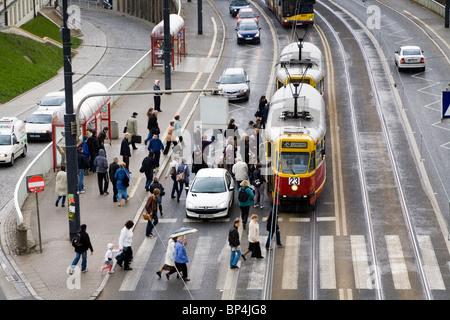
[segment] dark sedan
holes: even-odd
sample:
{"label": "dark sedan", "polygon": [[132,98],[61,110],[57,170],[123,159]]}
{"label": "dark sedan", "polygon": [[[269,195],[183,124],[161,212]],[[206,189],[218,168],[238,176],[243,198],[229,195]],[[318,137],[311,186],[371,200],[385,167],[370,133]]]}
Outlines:
{"label": "dark sedan", "polygon": [[256,21],[256,19],[242,19],[244,20],[240,20],[238,24],[236,29],[237,33],[237,42],[238,44],[242,43],[253,42],[260,43],[260,29],[261,29]]}

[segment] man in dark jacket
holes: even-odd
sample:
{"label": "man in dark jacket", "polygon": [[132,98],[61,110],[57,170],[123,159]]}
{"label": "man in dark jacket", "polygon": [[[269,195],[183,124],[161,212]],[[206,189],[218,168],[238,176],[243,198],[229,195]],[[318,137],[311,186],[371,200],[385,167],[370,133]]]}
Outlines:
{"label": "man in dark jacket", "polygon": [[117,182],[115,179],[115,174],[116,172],[119,168],[118,159],[119,161],[118,157],[114,157],[113,160],[113,161],[109,166],[109,167],[108,171],[111,182],[113,186],[113,201],[114,203],[117,202],[117,197],[118,191],[117,186]]}
{"label": "man in dark jacket", "polygon": [[153,135],[155,134],[159,136],[160,132],[160,130],[157,117],[158,117],[158,111],[154,111],[150,116],[148,122],[148,127],[147,125],[148,130],[152,133],[150,134]]}
{"label": "man in dark jacket", "polygon": [[104,149],[100,149],[99,152],[98,156],[94,159],[94,164],[97,169],[97,173],[98,183],[100,195],[107,194],[109,194],[107,190],[108,190],[108,186],[109,182],[108,177],[108,162],[106,158],[106,154]]}
{"label": "man in dark jacket", "polygon": [[76,255],[69,269],[70,274],[73,274],[75,268],[81,256],[82,259],[81,272],[87,272],[87,252],[88,248],[91,252],[91,256],[93,253],[93,248],[88,234],[86,231],[87,226],[84,224],[82,224],[78,232],[72,240],[72,245],[74,246]]}
{"label": "man in dark jacket", "polygon": [[84,154],[83,153],[83,147],[79,145],[78,150],[77,158],[78,164],[78,193],[84,193],[84,177],[85,171],[88,167],[88,161]]}
{"label": "man in dark jacket", "polygon": [[94,130],[92,130],[92,135],[88,138],[87,143],[89,151],[89,165],[90,169],[94,174],[96,171],[96,167],[94,163],[94,161],[97,156],[100,149],[100,145],[97,136],[97,132]]}
{"label": "man in dark jacket", "polygon": [[131,173],[129,166],[129,159],[131,156],[131,152],[129,144],[130,133],[125,133],[124,138],[121,143],[120,155],[123,157],[123,161],[126,165],[126,169]]}
{"label": "man in dark jacket", "polygon": [[240,244],[238,228],[240,224],[240,220],[239,219],[235,219],[233,225],[229,231],[228,239],[231,250],[230,263],[230,268],[233,269],[240,269],[237,265],[238,261],[242,254],[240,246]]}

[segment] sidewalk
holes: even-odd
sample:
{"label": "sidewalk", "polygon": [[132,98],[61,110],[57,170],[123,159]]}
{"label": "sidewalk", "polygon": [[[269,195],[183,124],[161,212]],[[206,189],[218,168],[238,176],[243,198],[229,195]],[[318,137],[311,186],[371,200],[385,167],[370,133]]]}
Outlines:
{"label": "sidewalk", "polygon": [[[55,172],[51,171],[45,175],[46,185],[45,190],[38,194],[42,245],[42,254],[39,250],[39,242],[35,195],[28,197],[22,208],[25,218],[29,219],[32,233],[36,243],[35,253],[13,257],[7,248],[5,253],[15,266],[15,270],[34,298],[48,300],[79,300],[94,299],[101,292],[109,277],[105,271],[102,275],[99,270],[103,263],[107,243],[111,242],[117,246],[121,228],[127,220],[135,220],[135,227],[148,195],[144,189],[145,177],[139,170],[143,158],[148,154],[146,147],[143,142],[132,154],[130,161],[131,181],[128,191],[131,197],[130,202],[119,207],[112,202],[112,185],[108,186],[109,195],[99,196],[96,174],[90,174],[84,178],[86,193],[80,195],[80,208],[81,224],[86,224],[94,250],[93,256],[88,253],[88,272],[81,274],[80,283],[66,272],[75,256],[69,237],[69,229],[67,208],[55,207]],[[203,5],[204,29],[202,36],[197,33],[197,4],[183,2],[183,11],[186,27],[186,41],[187,55],[171,74],[172,89],[180,89],[205,88],[222,50],[223,31],[220,19],[209,4]],[[106,151],[109,164],[114,156],[119,156],[120,144],[123,137],[122,130],[127,120],[134,111],[138,112],[139,134],[145,139],[148,134],[146,113],[149,107],[153,107],[153,96],[124,96],[117,101],[112,109],[112,119],[119,122],[119,138],[106,145]],[[161,112],[158,118],[162,139],[170,121],[176,114],[180,115],[182,124],[186,126],[194,112],[193,107],[199,94],[173,94],[162,96]],[[129,90],[151,90],[155,79],[161,80],[161,89],[164,89],[164,75],[161,69],[149,69]],[[84,57],[82,63],[86,69],[94,65],[101,57],[101,52],[87,53],[81,47],[79,57]],[[48,92],[47,83],[36,89],[36,96],[42,96],[42,92]],[[163,169],[168,158],[162,155],[159,176],[167,173]],[[90,41],[91,33],[83,31],[86,41]],[[212,42],[213,37],[216,29],[218,34],[216,42]],[[214,79],[207,87],[214,86]],[[94,38],[100,36],[93,33]],[[21,103],[19,99],[14,103]],[[206,55],[211,51],[211,56]],[[13,236],[13,231],[8,231]]]}

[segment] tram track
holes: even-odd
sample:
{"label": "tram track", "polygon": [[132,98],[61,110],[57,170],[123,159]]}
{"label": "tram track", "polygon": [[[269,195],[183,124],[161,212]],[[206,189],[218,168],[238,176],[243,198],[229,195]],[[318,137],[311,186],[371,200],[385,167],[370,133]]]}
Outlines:
{"label": "tram track", "polygon": [[[374,69],[374,65],[370,63],[367,51],[367,42],[372,42],[372,39],[365,39],[366,45],[362,43],[361,34],[368,38],[367,29],[362,33],[356,33],[355,26],[351,26],[344,18],[342,13],[357,23],[360,28],[365,29],[359,20],[343,8],[335,3],[324,4],[321,0],[319,4],[334,14],[352,35],[360,49],[366,67],[371,90],[373,94],[373,101],[377,111],[388,156],[392,170],[392,175],[395,182],[398,195],[398,200],[403,216],[409,239],[410,245],[417,267],[417,271],[423,290],[426,299],[432,299],[432,295],[429,286],[419,247],[401,182],[400,176],[395,157],[390,136],[379,95],[379,89],[375,80]],[[377,244],[375,238],[375,230],[373,225],[370,199],[367,184],[368,176],[364,170],[362,151],[360,147],[361,143],[355,113],[355,106],[352,95],[352,86],[349,80],[349,67],[345,58],[343,59],[346,76],[346,86],[348,90],[352,119],[352,124],[358,161],[358,166],[366,221],[367,231],[369,238],[373,267],[372,274],[375,281],[374,288],[377,294],[377,299],[385,299],[380,273],[378,269],[379,264],[377,250]],[[338,43],[343,56],[346,51],[335,27],[330,24],[323,15],[315,11],[318,14],[333,34]]]}

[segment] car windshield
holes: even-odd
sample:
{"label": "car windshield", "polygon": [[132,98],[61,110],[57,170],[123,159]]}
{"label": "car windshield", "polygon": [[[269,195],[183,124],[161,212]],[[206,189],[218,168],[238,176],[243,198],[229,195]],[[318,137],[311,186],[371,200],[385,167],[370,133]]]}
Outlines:
{"label": "car windshield", "polygon": [[234,6],[245,6],[250,4],[246,1],[248,0],[235,0],[237,1],[232,1],[231,5]]}
{"label": "car windshield", "polygon": [[11,136],[9,135],[0,135],[0,145],[11,145]]}
{"label": "car windshield", "polygon": [[305,152],[282,152],[280,158],[280,166],[281,172],[286,173],[298,174],[301,173],[306,173],[308,168],[309,158],[309,153]]}
{"label": "car windshield", "polygon": [[223,75],[220,80],[220,83],[223,84],[234,84],[243,83],[245,82],[245,78],[243,74],[230,74],[226,75]]}
{"label": "car windshield", "polygon": [[242,21],[239,25],[239,30],[256,30],[258,28],[257,24],[253,21]]}
{"label": "car windshield", "polygon": [[421,55],[421,51],[418,49],[407,49],[403,50],[403,55]]}
{"label": "car windshield", "polygon": [[48,114],[33,114],[28,118],[27,123],[40,124],[42,124],[51,123],[52,117],[52,115]]}
{"label": "car windshield", "polygon": [[40,104],[42,106],[58,106],[62,105],[65,101],[65,97],[61,97],[49,96],[48,97],[44,97]]}
{"label": "car windshield", "polygon": [[191,188],[191,192],[198,193],[219,193],[226,192],[226,186],[224,181],[223,178],[219,177],[197,177],[194,182]]}
{"label": "car windshield", "polygon": [[241,12],[239,15],[240,18],[255,18],[255,14],[252,12]]}

